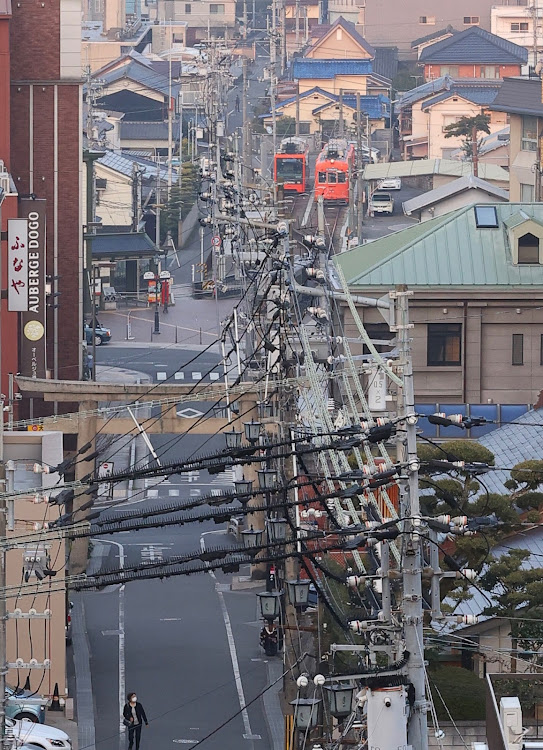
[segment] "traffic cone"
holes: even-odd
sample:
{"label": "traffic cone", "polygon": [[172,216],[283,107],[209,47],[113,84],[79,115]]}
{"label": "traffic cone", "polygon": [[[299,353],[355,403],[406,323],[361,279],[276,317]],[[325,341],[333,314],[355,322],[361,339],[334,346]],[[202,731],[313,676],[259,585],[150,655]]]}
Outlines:
{"label": "traffic cone", "polygon": [[55,683],[54,691],[51,704],[49,708],[50,711],[62,711],[60,704],[58,683]]}

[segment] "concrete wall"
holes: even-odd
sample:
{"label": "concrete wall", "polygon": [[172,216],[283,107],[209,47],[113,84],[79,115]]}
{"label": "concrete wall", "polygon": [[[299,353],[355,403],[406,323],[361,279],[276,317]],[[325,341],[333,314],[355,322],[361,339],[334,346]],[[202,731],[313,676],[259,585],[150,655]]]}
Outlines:
{"label": "concrete wall", "polygon": [[339,95],[340,89],[357,92],[365,96],[367,92],[367,76],[363,75],[358,76],[354,75],[339,75],[331,79],[318,79],[314,78],[308,79],[299,79],[299,92],[303,93],[315,87],[319,87],[331,93]]}
{"label": "concrete wall", "polygon": [[[481,107],[459,96],[440,102],[425,110],[422,109],[424,102],[419,102],[413,105],[412,112],[412,136],[417,137],[428,137],[428,147],[427,158],[447,158],[452,149],[462,148],[462,138],[446,138],[444,130],[445,126],[464,116],[474,116],[481,113]],[[502,129],[507,123],[506,113],[496,112],[491,112],[490,131],[495,132]]]}
{"label": "concrete wall", "polygon": [[[64,541],[48,540],[46,551],[50,557],[52,568],[58,571],[50,586],[58,591],[48,593],[49,583],[47,578],[39,584],[33,575],[28,582],[33,584],[30,596],[7,599],[8,612],[18,607],[25,613],[33,606],[39,614],[48,608],[52,611],[51,619],[24,620],[24,628],[20,623],[16,631],[14,618],[7,621],[7,654],[9,662],[14,662],[17,657],[28,661],[33,657],[40,662],[47,658],[51,660],[51,668],[47,670],[42,682],[43,669],[30,669],[30,682],[32,690],[51,696],[57,682],[61,697],[66,692],[65,595],[64,584],[66,550]],[[17,478],[20,470],[26,468],[25,474],[29,474],[26,483],[46,489],[53,486],[59,479],[58,474],[44,475],[35,475],[30,472],[33,461],[57,465],[63,458],[63,435],[59,432],[41,432],[37,433],[6,433],[4,439],[5,459],[17,461]],[[32,496],[18,496],[15,502],[15,532],[8,532],[8,537],[31,531],[34,523],[40,523],[58,517],[58,510],[48,508],[47,504],[35,504]],[[7,553],[6,575],[8,584],[16,587],[20,585],[25,550],[16,547]],[[11,669],[7,676],[8,682],[15,685],[21,680],[21,673]],[[30,553],[36,550],[35,544],[27,548]]]}
{"label": "concrete wall", "polygon": [[438,740],[435,738],[434,733],[430,728],[428,745],[430,749],[435,748],[439,748],[439,750],[451,750],[454,748],[471,748],[473,742],[486,742],[486,724],[483,720],[478,722],[472,721],[455,721],[454,725],[450,722],[440,722],[439,726],[445,733],[445,738]]}
{"label": "concrete wall", "polygon": [[487,203],[496,203],[497,198],[482,190],[476,189],[470,189],[462,192],[425,209],[421,212],[420,219],[421,223],[430,219],[438,217],[462,207],[468,205]]}
{"label": "concrete wall", "polygon": [[[464,16],[478,16],[480,20],[479,26],[490,31],[490,10],[496,0],[442,0],[430,3],[426,0],[366,0],[363,26],[359,29],[362,34],[371,44],[381,46],[397,46],[401,57],[415,57],[417,53],[411,50],[411,42],[450,25],[459,30],[469,28],[464,23]],[[432,23],[422,24],[419,19],[423,16],[432,19]]]}
{"label": "concrete wall", "polygon": [[106,190],[97,190],[98,201],[97,212],[101,219],[104,227],[113,226],[130,226],[132,219],[132,188],[131,179],[96,162],[95,167],[95,175],[97,179],[106,179]]}
{"label": "concrete wall", "polygon": [[119,57],[121,53],[121,46],[125,45],[119,41],[91,41],[83,39],[81,46],[81,64],[82,68],[89,65],[93,73]]}
{"label": "concrete wall", "polygon": [[[528,7],[510,6],[498,5],[491,8],[491,32],[495,34],[527,49],[529,63],[533,66],[533,20]],[[510,26],[514,23],[521,24],[519,23],[527,24],[528,28],[524,31],[512,31]],[[543,45],[543,36],[541,33],[541,28],[538,23],[537,44],[539,50]]]}
{"label": "concrete wall", "polygon": [[[416,290],[410,305],[410,316],[415,325],[413,331],[413,364],[415,376],[415,392],[417,401],[424,403],[440,402],[449,403],[485,403],[490,399],[496,403],[534,403],[541,390],[541,375],[540,352],[543,314],[536,299],[531,300],[529,291],[505,293],[493,290],[474,292],[467,290]],[[427,331],[428,323],[462,323],[462,364],[455,366],[427,366]],[[524,334],[524,365],[512,365],[512,333]],[[369,309],[359,309],[363,321],[370,323],[383,323],[377,311]],[[356,335],[350,313],[345,311],[346,336]],[[379,296],[387,290],[354,289],[355,293]]]}

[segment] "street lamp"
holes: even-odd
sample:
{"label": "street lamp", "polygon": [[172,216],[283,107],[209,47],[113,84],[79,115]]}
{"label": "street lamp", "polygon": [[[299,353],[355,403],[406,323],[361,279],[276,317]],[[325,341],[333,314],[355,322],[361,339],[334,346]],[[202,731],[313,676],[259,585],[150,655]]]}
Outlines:
{"label": "street lamp", "polygon": [[274,413],[274,407],[273,403],[264,401],[258,403],[258,409],[260,418],[269,418],[273,417]]}
{"label": "street lamp", "polygon": [[244,423],[245,434],[246,440],[252,444],[256,443],[259,440],[262,424],[251,419],[251,422]]}
{"label": "street lamp", "polygon": [[351,714],[353,710],[354,702],[355,688],[351,685],[335,685],[331,686],[323,686],[327,692],[330,709],[330,713],[337,719],[343,719]]}
{"label": "street lamp", "polygon": [[255,530],[252,525],[251,528],[243,531],[241,533],[243,540],[244,545],[247,549],[258,547],[262,544],[263,530]]}
{"label": "street lamp", "polygon": [[266,522],[267,525],[268,541],[279,543],[286,541],[288,530],[288,523],[285,518],[279,517],[281,518],[268,518]]}
{"label": "street lamp", "polygon": [[280,604],[281,594],[278,592],[266,592],[257,593],[261,615],[267,621],[272,622],[280,616],[281,605]]}
{"label": "street lamp", "polygon": [[309,592],[311,581],[307,579],[302,580],[299,578],[287,581],[289,598],[292,605],[297,609],[303,610],[307,607],[308,603]]}
{"label": "street lamp", "polygon": [[[243,479],[241,480],[236,480],[234,483],[235,493],[241,495],[247,495],[252,492],[252,480],[247,480]],[[247,504],[250,498],[248,497],[238,497],[239,502],[243,505]]]}
{"label": "street lamp", "polygon": [[263,470],[260,470],[257,472],[258,476],[259,486],[260,490],[265,491],[270,491],[275,489],[277,484],[277,471],[272,469],[267,469]]}
{"label": "street lamp", "polygon": [[321,699],[309,698],[297,698],[289,703],[295,707],[295,725],[298,730],[305,731],[312,729],[316,726],[318,718],[318,707],[321,702]]}
{"label": "street lamp", "polygon": [[225,431],[224,433],[226,445],[226,449],[237,449],[241,447],[242,443],[242,438],[243,432],[232,429],[231,431]]}

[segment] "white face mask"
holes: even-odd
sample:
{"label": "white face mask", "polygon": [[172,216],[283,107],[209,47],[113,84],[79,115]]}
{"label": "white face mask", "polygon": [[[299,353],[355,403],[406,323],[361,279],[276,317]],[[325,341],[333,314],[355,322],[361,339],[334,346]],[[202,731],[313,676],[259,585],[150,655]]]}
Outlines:
{"label": "white face mask", "polygon": [[135,704],[137,702],[137,698],[136,696],[132,696],[131,700],[132,701],[130,702]]}

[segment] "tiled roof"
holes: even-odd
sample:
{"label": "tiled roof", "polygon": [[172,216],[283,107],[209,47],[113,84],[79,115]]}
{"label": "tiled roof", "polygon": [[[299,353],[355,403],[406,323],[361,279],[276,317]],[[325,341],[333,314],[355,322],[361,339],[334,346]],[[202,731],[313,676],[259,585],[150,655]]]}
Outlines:
{"label": "tiled roof", "polygon": [[526,49],[479,27],[473,26],[448,38],[426,47],[421,53],[419,60],[425,64],[442,63],[446,64],[467,63],[498,64],[523,64],[527,62],[528,54]]}
{"label": "tiled roof", "polygon": [[446,75],[423,84],[408,91],[402,95],[397,103],[396,109],[401,109],[434,94],[436,94],[442,91],[450,90],[454,82],[450,76]]}
{"label": "tiled roof", "polygon": [[125,258],[150,258],[155,256],[160,252],[153,241],[143,232],[125,233],[100,233],[93,235],[92,244],[92,254],[94,258],[117,258],[121,259]]}
{"label": "tiled roof", "polygon": [[499,92],[489,109],[498,111],[519,114],[531,114],[539,117],[543,117],[543,105],[541,93],[541,80],[537,77],[532,78],[514,77],[504,78]]}
{"label": "tiled roof", "polygon": [[[470,163],[444,159],[425,159],[421,160],[368,164],[364,169],[364,180],[376,180],[391,177],[418,177],[428,175],[445,175],[455,177],[461,177],[472,173],[472,167]],[[482,179],[503,182],[509,182],[509,175],[507,171],[497,165],[481,163],[479,167],[479,175]]]}
{"label": "tiled roof", "polygon": [[298,58],[294,60],[292,67],[292,75],[294,79],[332,79],[337,75],[367,75],[372,72],[372,60],[341,59],[335,60],[303,59]]}
{"label": "tiled roof", "polygon": [[[143,175],[148,178],[156,179],[157,175],[157,165],[152,161],[141,158],[141,156],[130,155],[117,153],[113,151],[107,151],[104,157],[100,158],[97,163],[116,171],[128,177],[132,176],[134,163],[138,164]],[[167,179],[168,170],[164,167],[160,167],[160,173],[161,179]]]}
{"label": "tiled roof", "polygon": [[[147,122],[122,121],[120,125],[120,136],[121,140],[137,140],[164,141],[168,141],[168,123],[151,121]],[[175,122],[173,128],[173,135],[174,141],[179,137],[179,123]]]}
{"label": "tiled roof", "polygon": [[[128,64],[105,73],[102,77],[105,85],[115,82],[121,79],[125,78],[150,89],[161,93],[166,96],[168,96],[170,88],[168,73],[164,74],[158,72],[136,60],[132,59]],[[179,84],[172,81],[171,92],[173,97],[177,96],[179,92]],[[107,90],[103,93],[107,94]]]}
{"label": "tiled roof", "polygon": [[504,224],[509,217],[522,211],[530,218],[543,222],[543,205],[538,203],[523,204],[497,203],[484,205],[495,207],[498,223],[496,228],[477,228],[475,217],[476,206],[467,206],[442,216],[394,233],[337,256],[335,262],[342,267],[349,284],[355,287],[393,287],[397,284],[406,284],[410,287],[451,287],[522,288],[533,291],[543,286],[543,265],[515,265],[512,261],[507,229]]}
{"label": "tiled roof", "polygon": [[355,24],[347,20],[340,16],[313,45],[311,49],[318,47],[327,36],[331,32],[340,27],[346,31],[359,45],[363,49],[373,58],[375,55],[375,50],[359,33],[356,28]]}
{"label": "tiled roof", "polygon": [[[372,119],[380,119],[389,115],[389,98],[382,95],[370,96],[360,96],[360,108],[361,112],[367,115]],[[357,105],[356,97],[343,97],[343,105],[356,111]],[[321,105],[312,111],[314,115],[330,106],[332,102]],[[339,101],[339,97],[334,97],[335,101]]]}
{"label": "tiled roof", "polygon": [[501,84],[497,83],[493,85],[471,86],[460,86],[454,85],[450,91],[445,91],[424,101],[421,107],[423,111],[439,102],[444,101],[452,97],[459,96],[469,101],[479,105],[489,105],[495,100]]}
{"label": "tiled roof", "polygon": [[375,49],[375,56],[373,64],[374,73],[386,77],[387,79],[391,79],[395,77],[398,71],[398,47],[379,47]]}
{"label": "tiled roof", "polygon": [[459,33],[458,30],[454,29],[450,24],[444,29],[442,29],[435,31],[432,33],[414,40],[411,44],[411,48],[415,48],[421,45],[431,41],[434,39],[440,39],[446,35],[451,35]]}
{"label": "tiled roof", "polygon": [[478,177],[470,175],[458,178],[442,185],[437,188],[424,193],[403,203],[404,214],[409,215],[416,211],[426,208],[450,197],[471,189],[480,190],[505,201],[509,201],[509,193],[506,191]]}

